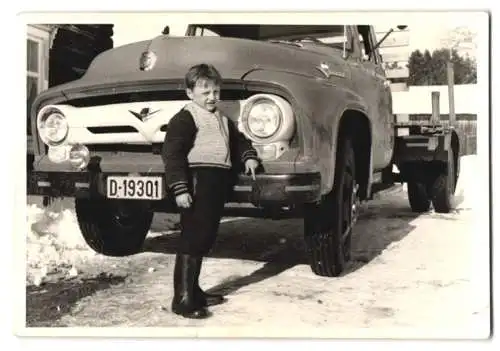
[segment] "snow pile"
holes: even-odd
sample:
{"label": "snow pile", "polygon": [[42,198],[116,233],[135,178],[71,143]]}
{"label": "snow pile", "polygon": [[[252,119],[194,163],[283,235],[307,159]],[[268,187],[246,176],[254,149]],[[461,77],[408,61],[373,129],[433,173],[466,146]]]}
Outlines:
{"label": "snow pile", "polygon": [[488,195],[478,191],[478,183],[482,182],[481,178],[478,178],[478,167],[480,167],[480,162],[477,158],[477,155],[469,155],[460,157],[460,169],[459,180],[458,178],[455,194],[455,201],[458,209],[473,209],[482,203],[477,201],[481,200],[477,197],[483,197]]}
{"label": "snow pile", "polygon": [[45,209],[37,204],[28,205],[27,218],[26,257],[27,280],[31,283],[39,284],[47,274],[57,270],[65,270],[68,275],[75,275],[78,265],[95,256],[95,252],[91,250],[85,242],[80,232],[74,210],[69,208],[63,208],[57,204]]}

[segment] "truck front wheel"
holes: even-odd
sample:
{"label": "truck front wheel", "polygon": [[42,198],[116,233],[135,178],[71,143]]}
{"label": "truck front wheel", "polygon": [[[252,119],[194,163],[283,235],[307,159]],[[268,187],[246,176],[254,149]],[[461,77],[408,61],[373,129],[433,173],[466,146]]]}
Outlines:
{"label": "truck front wheel", "polygon": [[334,185],[332,191],[322,199],[319,204],[311,204],[306,207],[304,221],[305,239],[306,249],[311,269],[316,275],[332,277],[341,274],[350,258],[352,226],[357,216],[357,194],[354,153],[350,139],[341,140],[337,154]]}
{"label": "truck front wheel", "polygon": [[108,256],[123,256],[132,255],[140,252],[146,236],[150,228],[154,213],[149,209],[147,204],[139,201],[129,200],[122,201],[116,200],[110,200],[103,198],[85,198],[83,199],[75,198],[75,209],[80,230],[87,244],[96,252]]}

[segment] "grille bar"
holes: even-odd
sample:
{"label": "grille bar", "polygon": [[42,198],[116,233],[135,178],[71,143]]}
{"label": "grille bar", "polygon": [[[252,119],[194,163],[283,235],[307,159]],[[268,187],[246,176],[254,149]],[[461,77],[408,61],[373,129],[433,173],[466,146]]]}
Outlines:
{"label": "grille bar", "polygon": [[97,154],[100,152],[104,152],[119,153],[123,152],[140,153],[146,153],[153,154],[157,155],[161,153],[163,143],[143,144],[125,144],[114,143],[110,144],[86,144],[92,154]]}
{"label": "grille bar", "polygon": [[138,131],[137,129],[131,126],[104,126],[100,127],[87,127],[87,128],[91,133],[95,134],[116,133],[137,133]]}

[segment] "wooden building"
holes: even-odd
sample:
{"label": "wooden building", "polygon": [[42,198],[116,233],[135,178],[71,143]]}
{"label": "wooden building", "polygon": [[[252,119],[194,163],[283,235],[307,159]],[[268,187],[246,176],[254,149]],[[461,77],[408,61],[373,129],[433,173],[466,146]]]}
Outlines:
{"label": "wooden building", "polygon": [[33,152],[31,146],[31,123],[29,123],[29,111],[34,100],[39,93],[47,88],[77,79],[85,73],[92,60],[100,53],[113,47],[113,24],[29,24],[27,28],[27,116],[28,156],[28,170],[30,169],[33,158]]}

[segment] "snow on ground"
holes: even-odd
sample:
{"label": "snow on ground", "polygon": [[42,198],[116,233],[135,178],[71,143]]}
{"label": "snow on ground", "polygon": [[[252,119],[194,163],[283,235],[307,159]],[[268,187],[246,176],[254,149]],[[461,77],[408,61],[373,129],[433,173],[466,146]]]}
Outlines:
{"label": "snow on ground", "polygon": [[[172,255],[145,253],[126,260],[112,260],[133,275],[134,283],[100,291],[77,302],[75,314],[65,316],[60,320],[67,326],[183,326],[244,326],[253,337],[256,330],[273,332],[273,326],[298,328],[296,336],[312,336],[310,327],[317,328],[327,325],[333,336],[346,335],[346,330],[354,331],[356,336],[364,336],[359,327],[372,336],[403,337],[483,337],[488,334],[489,298],[488,265],[489,233],[477,231],[478,201],[475,172],[478,166],[476,156],[462,157],[461,171],[455,198],[456,208],[452,213],[444,215],[432,212],[415,217],[409,212],[406,191],[400,191],[374,200],[365,205],[353,239],[354,263],[347,275],[333,279],[314,276],[303,260],[283,267],[265,264],[276,256],[304,255],[301,250],[294,251],[301,241],[299,220],[276,222],[248,221],[243,225],[233,222],[223,227],[218,250],[224,255],[208,258],[204,267],[202,283],[205,287],[221,287],[229,292],[229,302],[213,308],[214,316],[207,321],[187,321],[163,310],[160,305],[168,306],[171,298]],[[71,267],[84,267],[88,260],[103,258],[89,250],[81,237],[72,207],[64,204],[62,212],[55,209],[51,217],[37,206],[32,204],[29,213],[30,229],[28,233],[27,260],[28,274],[32,277],[58,266],[69,272]],[[138,307],[135,296],[141,296],[142,307]],[[157,231],[150,235],[162,237]],[[110,318],[95,318],[104,314]]]}
{"label": "snow on ground", "polygon": [[[27,278],[28,282],[39,282],[41,278],[55,269],[66,269],[69,273],[72,268],[76,268],[98,255],[87,246],[80,232],[74,210],[73,201],[69,199],[58,201],[45,210],[41,205],[41,198],[28,200],[27,222],[28,228],[26,246],[26,258]],[[476,194],[471,190],[466,197],[465,193],[468,189],[472,190],[474,187],[467,188],[466,184],[473,184],[473,179],[476,159],[474,155],[462,157],[462,169],[456,192],[456,198],[460,203],[460,208],[471,208]],[[153,236],[162,234],[152,231],[148,235]],[[406,197],[406,185],[401,196]],[[379,203],[385,203],[384,199],[379,199]]]}

